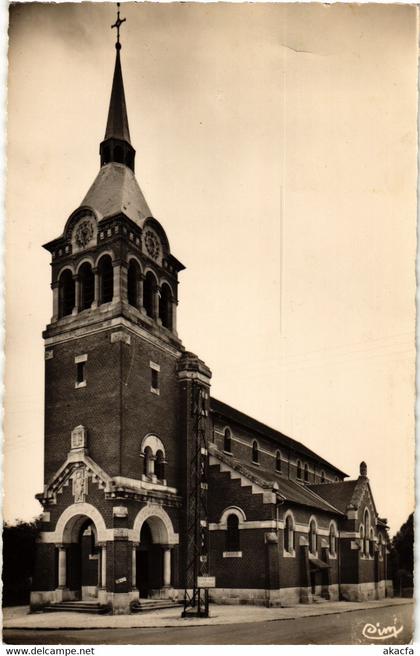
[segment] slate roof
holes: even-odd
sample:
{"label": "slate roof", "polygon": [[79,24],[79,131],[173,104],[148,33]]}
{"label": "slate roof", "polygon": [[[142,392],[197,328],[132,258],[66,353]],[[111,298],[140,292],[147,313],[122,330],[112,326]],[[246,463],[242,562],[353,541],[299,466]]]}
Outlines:
{"label": "slate roof", "polygon": [[371,499],[377,523],[387,527],[386,520],[379,518],[376,507],[369,480],[366,476],[361,475],[357,480],[344,481],[336,483],[314,484],[309,484],[308,487],[328,502],[331,502],[344,513],[348,507],[359,508],[365,491],[367,490]]}
{"label": "slate roof", "polygon": [[211,411],[233,421],[242,426],[268,439],[273,441],[281,447],[289,448],[299,454],[305,455],[315,460],[336,472],[341,476],[347,477],[348,475],[321,457],[301,443],[266,425],[237,410],[226,404],[211,397],[210,402]]}
{"label": "slate roof", "polygon": [[271,489],[277,493],[282,498],[290,502],[324,511],[329,513],[342,514],[334,505],[326,501],[310,490],[303,485],[289,479],[283,477],[274,471],[264,469],[256,465],[248,464],[248,462],[245,466],[243,462],[218,450],[213,444],[209,448],[210,453],[218,459],[231,467],[253,482],[266,489]]}
{"label": "slate roof", "polygon": [[126,166],[115,162],[111,162],[100,169],[94,181],[82,202],[80,206],[89,206],[98,212],[100,218],[104,218],[115,214],[122,213],[142,228],[146,218],[151,217],[151,212],[136,179],[132,170]]}
{"label": "slate roof", "polygon": [[334,504],[341,512],[345,513],[347,508],[351,502],[358,480],[350,480],[341,482],[318,484],[307,484],[308,488],[320,496],[328,502]]}

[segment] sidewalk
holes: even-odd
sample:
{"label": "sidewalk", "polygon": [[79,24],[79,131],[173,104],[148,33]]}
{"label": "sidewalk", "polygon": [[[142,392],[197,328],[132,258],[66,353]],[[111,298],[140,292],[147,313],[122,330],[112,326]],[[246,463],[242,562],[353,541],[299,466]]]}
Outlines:
{"label": "sidewalk", "polygon": [[321,604],[298,605],[285,608],[268,608],[253,606],[221,605],[210,605],[210,618],[184,619],[180,618],[182,607],[160,610],[132,615],[105,616],[67,612],[41,613],[29,614],[27,606],[7,608],[3,609],[3,628],[26,629],[80,629],[103,628],[147,628],[216,625],[260,622],[292,619],[341,613],[376,608],[413,604],[413,600],[405,598],[395,598],[378,601],[362,602],[328,602]]}

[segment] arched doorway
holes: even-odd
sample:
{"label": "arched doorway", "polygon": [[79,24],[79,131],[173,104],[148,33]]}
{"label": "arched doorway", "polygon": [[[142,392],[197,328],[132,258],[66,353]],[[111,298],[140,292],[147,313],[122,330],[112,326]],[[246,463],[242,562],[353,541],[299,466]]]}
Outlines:
{"label": "arched doorway", "polygon": [[171,587],[171,545],[168,544],[165,527],[162,521],[155,516],[144,521],[141,528],[139,545],[137,549],[136,558],[136,587],[139,591],[140,598],[147,598],[160,597],[162,589]]}
{"label": "arched doorway", "polygon": [[72,532],[72,540],[66,549],[67,553],[66,564],[66,587],[73,592],[72,596],[76,599],[84,601],[93,600],[97,599],[100,585],[100,573],[101,550],[98,544],[97,531],[94,523],[89,517],[82,517],[76,522]]}
{"label": "arched doorway", "polygon": [[97,600],[99,591],[105,588],[106,582],[106,529],[104,521],[98,510],[86,502],[67,507],[59,519],[56,526],[57,552],[57,578],[59,598],[88,601],[89,600]]}
{"label": "arched doorway", "polygon": [[169,598],[171,589],[175,584],[173,577],[174,566],[173,561],[173,547],[179,543],[178,534],[174,530],[171,519],[163,508],[154,504],[147,504],[139,512],[135,520],[133,528],[133,585],[138,589],[140,598]]}

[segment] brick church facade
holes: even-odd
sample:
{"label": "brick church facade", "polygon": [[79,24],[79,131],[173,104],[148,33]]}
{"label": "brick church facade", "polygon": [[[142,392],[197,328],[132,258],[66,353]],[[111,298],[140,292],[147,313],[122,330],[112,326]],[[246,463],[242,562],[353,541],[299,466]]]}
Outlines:
{"label": "brick church facade", "polygon": [[208,499],[205,526],[208,543],[208,574],[216,578],[210,595],[213,602],[276,605],[315,601],[318,597],[334,600],[378,599],[392,592],[387,575],[387,521],[378,517],[364,462],[356,479],[345,480],[347,475],[300,443],[211,397],[211,371],[201,359],[185,349],[177,334],[178,274],[185,268],[171,252],[165,229],[152,215],[134,175],[135,152],[130,140],[118,42],[106,134],[100,146],[100,171],[81,204],[68,218],[61,236],[44,246],[51,253],[53,315],[43,334],[45,342],[45,443],[43,492],[37,496],[43,506],[42,531],[38,543],[31,601],[32,609],[65,600],[92,599],[116,613],[127,613],[138,598],[182,599],[188,580],[188,511],[191,495],[189,472],[195,437],[191,408],[194,384],[203,389]]}

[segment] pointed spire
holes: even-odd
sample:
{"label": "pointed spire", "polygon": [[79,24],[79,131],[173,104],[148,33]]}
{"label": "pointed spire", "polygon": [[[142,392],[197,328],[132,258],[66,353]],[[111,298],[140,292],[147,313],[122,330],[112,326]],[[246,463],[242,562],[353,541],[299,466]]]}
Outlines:
{"label": "pointed spire", "polygon": [[120,39],[120,26],[126,19],[120,19],[119,3],[117,3],[118,10],[116,23],[110,27],[117,29],[116,56],[112,88],[105,134],[104,140],[100,145],[101,166],[114,162],[126,165],[134,171],[134,166],[135,150],[131,145],[124,89],[120,55],[121,46]]}
{"label": "pointed spire", "polygon": [[106,129],[104,140],[112,138],[126,141],[130,144],[130,137],[124,89],[120,57],[120,49],[117,47],[113,82]]}

